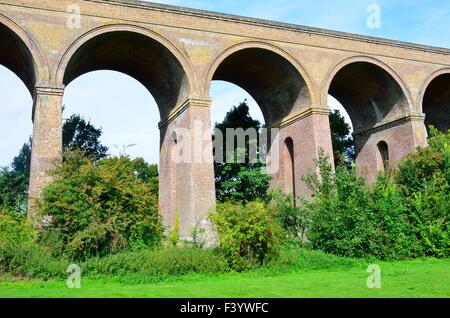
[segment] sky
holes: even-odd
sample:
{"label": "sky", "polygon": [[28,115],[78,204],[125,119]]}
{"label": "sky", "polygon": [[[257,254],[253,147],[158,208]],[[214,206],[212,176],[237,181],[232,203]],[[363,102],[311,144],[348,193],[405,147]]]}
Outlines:
{"label": "sky", "polygon": [[[160,0],[155,2],[284,22],[417,43],[434,46],[450,48],[450,0],[326,0],[248,0],[244,1],[232,0]],[[142,157],[153,164],[159,161],[159,132],[157,126],[160,119],[156,104],[152,96],[140,83],[124,74],[108,71],[86,73],[67,86],[63,102],[65,107],[64,116],[66,118],[73,114],[80,114],[103,131],[102,142],[109,147],[111,154],[125,153],[133,157]],[[0,93],[2,104],[0,104],[0,166],[7,166],[32,133],[31,111],[32,101],[30,94],[18,77],[0,64]],[[220,121],[231,108],[246,99],[249,103],[252,116],[263,121],[261,112],[255,101],[244,91],[233,84],[222,82],[212,82],[211,95],[213,100],[212,113],[212,123]],[[367,19],[370,14],[367,10],[372,3],[381,7],[381,28],[368,28]],[[338,102],[330,98],[330,107],[343,110]]]}

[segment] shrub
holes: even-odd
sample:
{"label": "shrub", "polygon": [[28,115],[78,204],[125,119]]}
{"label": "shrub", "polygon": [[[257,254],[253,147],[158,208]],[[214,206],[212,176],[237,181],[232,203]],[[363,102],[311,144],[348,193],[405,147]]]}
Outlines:
{"label": "shrub", "polygon": [[284,229],[287,240],[292,240],[302,244],[305,242],[307,235],[307,231],[310,227],[311,220],[308,209],[303,208],[303,206],[297,203],[295,198],[291,195],[285,194],[279,190],[276,190],[269,193],[271,200],[269,201],[268,208],[271,214],[277,217],[281,226]]}
{"label": "shrub", "polygon": [[91,258],[81,265],[84,275],[88,276],[103,277],[117,277],[121,280],[136,283],[152,283],[191,274],[196,274],[211,275],[226,271],[226,266],[220,254],[217,250],[206,250],[195,248],[165,248],[167,249],[143,250],[131,252],[126,252],[115,255],[102,258]]}
{"label": "shrub", "polygon": [[376,237],[375,220],[374,215],[370,209],[370,194],[363,179],[357,178],[354,169],[349,170],[345,167],[338,167],[334,176],[332,172],[332,167],[327,158],[322,151],[317,162],[320,172],[320,177],[315,174],[311,174],[304,178],[314,195],[314,202],[303,201],[304,208],[310,210],[311,220],[311,227],[308,233],[308,238],[312,247],[331,253],[343,256],[356,257],[363,257],[374,252],[376,242],[374,238]]}
{"label": "shrub", "polygon": [[25,216],[21,214],[17,214],[13,212],[8,212],[0,210],[0,248],[13,248],[19,246],[25,246],[33,244],[35,232],[28,223],[28,222]]}
{"label": "shrub", "polygon": [[218,204],[216,212],[210,215],[211,219],[217,227],[222,252],[230,268],[236,270],[244,270],[252,266],[263,263],[267,259],[274,255],[279,242],[280,228],[274,216],[270,214],[264,203],[260,202],[250,202],[244,205],[240,203],[227,202]]}
{"label": "shrub", "polygon": [[431,138],[428,139],[429,147],[423,149],[419,149],[417,153],[412,154],[405,158],[400,164],[396,173],[396,180],[399,185],[401,191],[406,200],[409,222],[423,249],[423,253],[430,256],[443,257],[450,255],[450,221],[449,217],[450,213],[450,131],[446,134],[442,133],[431,127]]}
{"label": "shrub", "polygon": [[74,259],[86,258],[92,256],[103,256],[128,249],[137,249],[142,247],[155,246],[161,239],[163,231],[158,212],[158,199],[153,188],[153,182],[145,183],[138,174],[132,161],[126,157],[104,159],[94,162],[77,152],[65,153],[65,162],[53,171],[54,181],[43,191],[43,198],[39,204],[40,214],[51,216],[52,220],[51,226],[43,232],[41,240],[46,242],[60,239],[62,249],[55,254],[63,253]]}
{"label": "shrub", "polygon": [[[303,215],[310,218],[311,225],[306,230],[309,243],[312,247],[331,253],[344,256],[359,257],[374,256],[385,259],[395,259],[426,256],[445,257],[450,256],[450,134],[439,133],[432,128],[432,136],[429,140],[430,146],[406,157],[395,170],[380,175],[375,185],[368,186],[364,180],[357,177],[354,168],[350,170],[344,167],[338,167],[334,173],[327,157],[321,151],[317,164],[320,174],[312,173],[303,178],[313,193],[314,202],[302,201],[299,210],[306,209]],[[284,223],[285,229],[293,225]]]}
{"label": "shrub", "polygon": [[66,258],[62,257],[57,258],[53,257],[49,251],[36,244],[31,244],[33,245],[0,248],[0,272],[19,277],[33,279],[41,279],[45,280],[54,279],[62,279],[67,278],[66,270],[69,262]]}

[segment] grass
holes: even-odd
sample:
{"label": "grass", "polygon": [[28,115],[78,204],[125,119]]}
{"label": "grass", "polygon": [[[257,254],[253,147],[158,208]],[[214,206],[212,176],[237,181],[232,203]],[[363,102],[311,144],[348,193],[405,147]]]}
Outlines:
{"label": "grass", "polygon": [[376,297],[391,298],[450,297],[450,259],[428,259],[394,262],[378,262],[382,270],[382,289],[368,289],[366,283],[369,275],[366,271],[369,261],[345,259],[331,256],[318,252],[299,250],[293,260],[287,261],[285,256],[286,265],[280,264],[244,273],[229,273],[210,275],[191,274],[155,283],[136,284],[122,276],[115,276],[109,279],[105,277],[83,277],[81,289],[68,289],[64,280],[43,281],[33,280],[16,280],[6,279],[0,280],[0,298],[39,298],[43,297],[54,298],[123,298],[129,297],[140,298],[202,298],[206,297],[219,298],[280,298],[291,297],[295,298],[324,297],[358,297],[371,298]]}

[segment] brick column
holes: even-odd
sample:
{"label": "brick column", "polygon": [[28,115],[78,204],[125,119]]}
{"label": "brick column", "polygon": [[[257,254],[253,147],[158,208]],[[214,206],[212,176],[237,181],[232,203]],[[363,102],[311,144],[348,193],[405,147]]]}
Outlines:
{"label": "brick column", "polygon": [[358,175],[366,177],[369,182],[374,182],[379,172],[383,171],[384,167],[378,146],[379,142],[384,142],[388,145],[389,161],[389,166],[395,166],[402,158],[416,150],[417,147],[426,147],[426,131],[424,123],[425,115],[410,115],[378,126],[369,130],[355,133],[354,136],[356,147],[356,167]]}
{"label": "brick column", "polygon": [[36,200],[40,197],[42,191],[51,180],[47,173],[52,168],[61,161],[62,151],[62,101],[64,88],[60,87],[36,87],[34,98],[33,113],[33,136],[29,194],[29,211],[28,216],[31,222],[35,224],[39,222],[35,205]]}
{"label": "brick column", "polygon": [[161,135],[160,174],[160,211],[165,226],[173,230],[175,226],[177,213],[179,218],[180,239],[192,240],[193,231],[196,226],[203,229],[203,243],[207,246],[216,245],[216,239],[207,215],[215,205],[215,190],[210,115],[211,100],[189,99],[174,113],[167,119],[160,123]]}
{"label": "brick column", "polygon": [[[274,144],[270,152],[271,158],[275,155],[273,151],[278,149],[279,157],[279,169],[272,174],[272,188],[280,188],[286,192],[292,192],[293,185],[286,185],[285,181],[294,179],[296,196],[301,196],[308,197],[312,194],[301,179],[304,174],[317,171],[315,163],[320,148],[324,149],[325,153],[329,155],[331,160],[333,160],[333,155],[331,139],[331,134],[329,122],[329,110],[320,108],[311,108],[298,115],[289,119],[280,125],[279,141]],[[289,153],[285,148],[285,141],[288,137],[292,139],[294,159],[294,172],[292,178],[292,171],[287,171],[286,165],[289,165],[288,160],[290,160]]]}

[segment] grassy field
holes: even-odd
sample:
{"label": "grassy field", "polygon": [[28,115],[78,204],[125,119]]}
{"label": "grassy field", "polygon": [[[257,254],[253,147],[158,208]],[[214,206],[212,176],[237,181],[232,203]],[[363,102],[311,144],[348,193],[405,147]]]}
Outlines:
{"label": "grassy field", "polygon": [[220,298],[280,298],[291,297],[295,298],[324,297],[384,297],[389,298],[450,297],[450,259],[440,260],[432,259],[397,262],[378,262],[382,270],[382,284],[381,289],[368,289],[366,283],[367,279],[370,274],[366,272],[367,264],[356,265],[349,268],[345,268],[321,270],[304,270],[281,274],[259,271],[237,274],[222,274],[215,276],[190,275],[174,280],[152,284],[134,284],[122,282],[118,279],[111,280],[87,278],[82,280],[82,288],[75,290],[66,288],[65,281],[29,281],[23,280],[13,281],[5,279],[0,281],[0,298],[30,297],[113,298],[119,297],[156,298],[164,297],[171,298],[201,298],[205,297]]}

